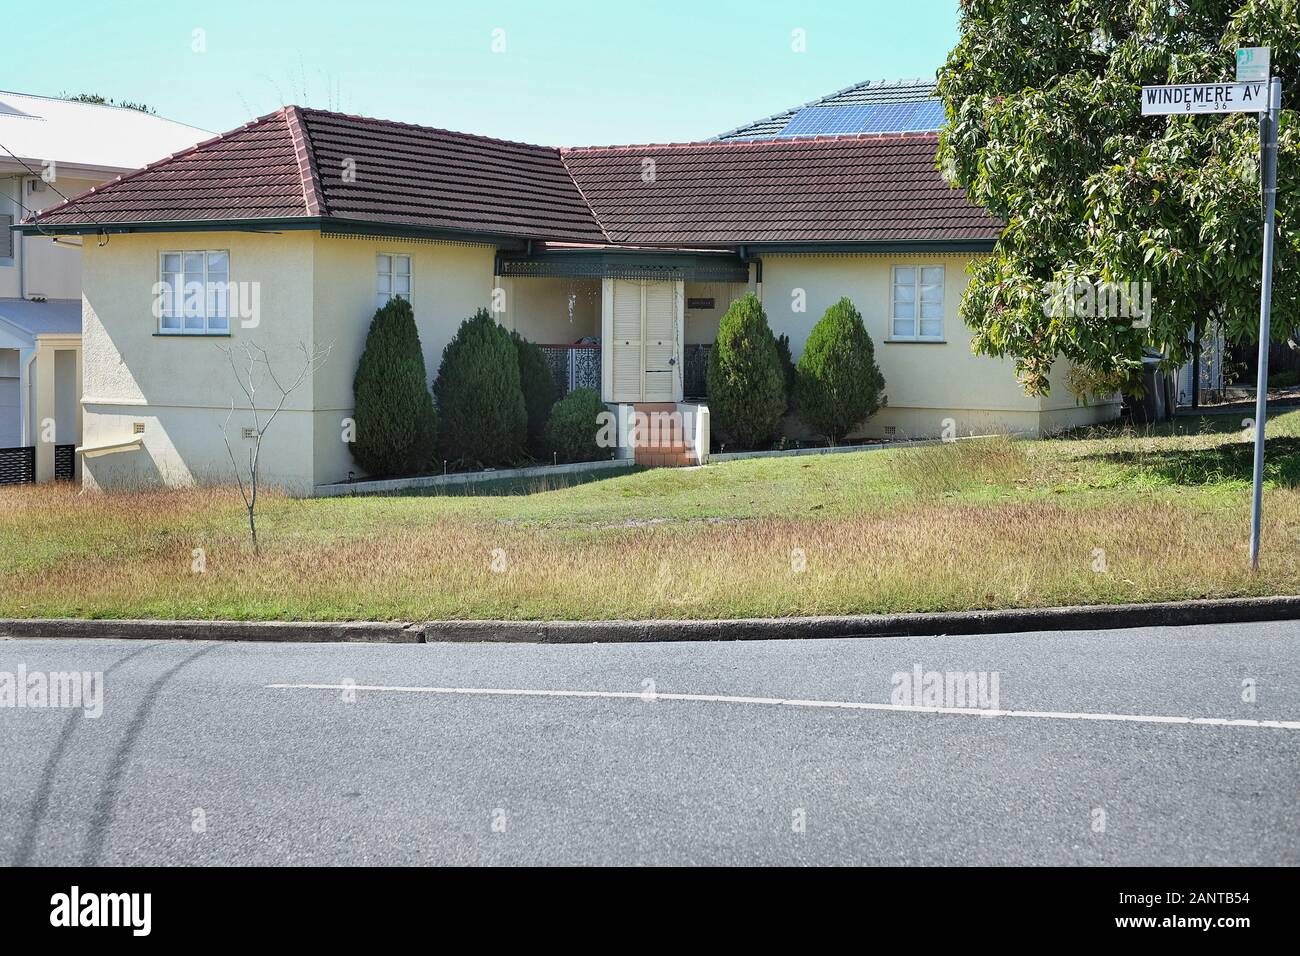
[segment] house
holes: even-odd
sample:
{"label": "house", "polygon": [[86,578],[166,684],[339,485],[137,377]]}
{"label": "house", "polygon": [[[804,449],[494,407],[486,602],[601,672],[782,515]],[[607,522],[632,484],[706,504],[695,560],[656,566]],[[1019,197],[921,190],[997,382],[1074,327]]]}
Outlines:
{"label": "house", "polygon": [[10,229],[25,213],[84,192],[164,154],[188,147],[208,135],[204,131],[132,109],[0,91],[0,483],[74,477],[81,424],[81,239]]}
{"label": "house", "polygon": [[[775,333],[789,335],[796,358],[822,311],[845,295],[864,315],[887,384],[888,406],[865,424],[864,436],[914,437],[1004,429],[1036,434],[1113,417],[1115,404],[1078,405],[1065,387],[1063,362],[1050,398],[1025,397],[1008,362],[974,355],[957,311],[971,260],[992,250],[1000,224],[945,184],[935,169],[936,134],[931,130],[726,138],[697,143],[555,149],[291,105],[30,217],[20,231],[83,237],[85,485],[92,487],[229,480],[227,453],[218,428],[239,391],[220,346],[248,340],[279,356],[330,345],[331,356],[290,399],[262,451],[264,476],[301,495],[359,472],[344,440],[352,408],[352,379],[374,309],[395,295],[412,303],[430,375],[462,319],[488,305],[505,326],[546,347],[565,386],[593,385],[610,406],[689,407],[708,403],[702,368],[728,303],[750,290],[761,297]],[[199,290],[180,309],[183,287]]]}

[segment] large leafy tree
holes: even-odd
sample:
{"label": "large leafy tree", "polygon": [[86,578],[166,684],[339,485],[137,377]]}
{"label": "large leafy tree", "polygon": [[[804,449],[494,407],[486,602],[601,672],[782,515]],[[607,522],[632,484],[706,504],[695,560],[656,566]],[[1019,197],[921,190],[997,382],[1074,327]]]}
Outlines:
{"label": "large leafy tree", "polygon": [[[1140,116],[1140,86],[1233,80],[1237,46],[1270,46],[1274,74],[1283,78],[1283,115],[1280,123],[1273,331],[1282,340],[1300,324],[1300,140],[1292,105],[1300,94],[1300,3],[1289,0],[961,0],[961,38],[939,74],[939,91],[946,104],[947,124],[940,137],[939,165],[946,178],[1006,224],[994,255],[977,263],[961,307],[977,353],[1013,357],[1021,383],[1030,395],[1047,392],[1051,367],[1062,356],[1080,366],[1071,386],[1076,392],[1139,391],[1143,347],[1162,351],[1172,366],[1187,361],[1193,330],[1217,327],[1233,342],[1256,339],[1262,238],[1258,118],[1254,113],[1164,117]],[[1153,299],[1149,323],[1124,317],[1088,316],[1089,309],[1045,309],[1045,284],[1150,282]]]}

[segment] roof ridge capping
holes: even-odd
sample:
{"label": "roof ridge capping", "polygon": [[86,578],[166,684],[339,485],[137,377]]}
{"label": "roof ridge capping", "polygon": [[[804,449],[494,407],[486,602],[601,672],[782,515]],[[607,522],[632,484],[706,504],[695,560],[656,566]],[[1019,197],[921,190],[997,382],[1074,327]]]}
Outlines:
{"label": "roof ridge capping", "polygon": [[301,108],[295,105],[284,107],[283,112],[294,150],[301,182],[305,209],[308,216],[315,217],[326,215],[326,200],[321,184],[314,151],[309,133],[304,122]]}

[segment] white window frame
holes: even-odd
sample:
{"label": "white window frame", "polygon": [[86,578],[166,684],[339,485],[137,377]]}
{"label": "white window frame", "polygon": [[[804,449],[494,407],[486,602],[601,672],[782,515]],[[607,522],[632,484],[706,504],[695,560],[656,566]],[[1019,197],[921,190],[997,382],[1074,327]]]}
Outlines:
{"label": "white window frame", "polygon": [[[203,328],[188,328],[183,294],[179,300],[173,297],[173,316],[164,315],[160,308],[157,323],[158,334],[168,336],[219,336],[226,337],[231,334],[231,314],[229,296],[226,297],[225,328],[211,328],[211,321],[219,316],[212,314],[210,284],[213,280],[209,278],[209,257],[216,254],[224,255],[226,260],[226,272],[224,281],[228,291],[230,286],[230,253],[228,249],[198,249],[176,250],[160,250],[158,262],[158,273],[160,285],[165,281],[165,276],[176,275],[181,277],[183,292],[186,256],[201,255],[203,259]],[[181,256],[181,272],[169,272],[165,267],[167,256]],[[179,318],[180,328],[165,328],[164,323],[167,318]]]}
{"label": "white window frame", "polygon": [[[408,252],[391,252],[382,250],[376,253],[376,270],[375,299],[376,309],[381,308],[395,297],[403,297],[409,304],[412,300],[413,290],[413,256]],[[407,260],[407,270],[406,274],[408,289],[406,293],[397,292],[393,291],[394,279],[402,274],[396,271],[396,262],[398,258]],[[385,273],[380,271],[380,263],[381,257],[387,257],[389,261],[389,271]],[[388,288],[386,292],[379,288],[381,277],[388,279]],[[381,295],[386,296],[383,302],[378,301]]]}
{"label": "white window frame", "polygon": [[[946,342],[946,271],[943,263],[891,263],[889,276],[890,280],[890,305],[888,315],[888,330],[887,341],[908,342]],[[940,269],[941,275],[939,285],[941,292],[939,324],[940,328],[937,335],[921,335],[921,279],[922,269]],[[895,332],[895,322],[908,320],[895,318],[896,291],[899,284],[896,277],[899,268],[909,268],[914,270],[913,296],[914,314],[911,320],[913,331],[912,335],[900,335]],[[931,318],[926,321],[935,321]]]}

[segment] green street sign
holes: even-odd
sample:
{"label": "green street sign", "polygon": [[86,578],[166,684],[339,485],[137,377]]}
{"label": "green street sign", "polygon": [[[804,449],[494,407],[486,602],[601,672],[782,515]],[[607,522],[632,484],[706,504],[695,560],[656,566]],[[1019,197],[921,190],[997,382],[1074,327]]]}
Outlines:
{"label": "green street sign", "polygon": [[1238,48],[1236,62],[1236,80],[1239,82],[1268,81],[1270,73],[1270,48],[1266,47]]}

